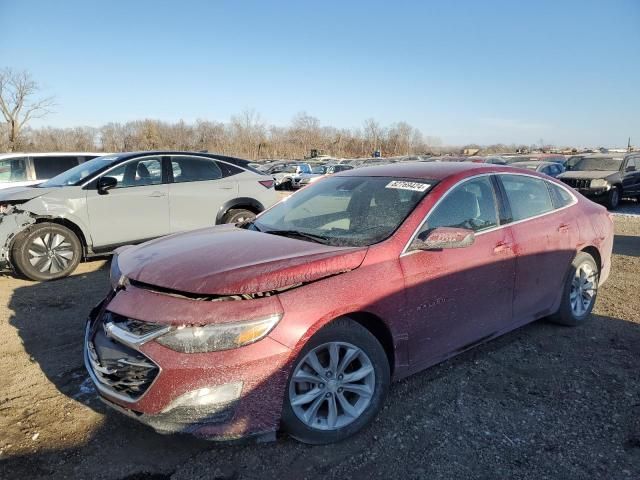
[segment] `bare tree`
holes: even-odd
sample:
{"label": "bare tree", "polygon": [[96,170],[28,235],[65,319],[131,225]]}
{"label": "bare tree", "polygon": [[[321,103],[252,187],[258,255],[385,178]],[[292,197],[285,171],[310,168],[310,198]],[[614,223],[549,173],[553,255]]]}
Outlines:
{"label": "bare tree", "polygon": [[30,120],[43,117],[50,113],[54,103],[53,97],[42,98],[38,96],[40,89],[39,84],[33,80],[29,72],[25,71],[17,72],[5,67],[0,73],[0,108],[7,127],[9,150],[14,151],[21,131]]}

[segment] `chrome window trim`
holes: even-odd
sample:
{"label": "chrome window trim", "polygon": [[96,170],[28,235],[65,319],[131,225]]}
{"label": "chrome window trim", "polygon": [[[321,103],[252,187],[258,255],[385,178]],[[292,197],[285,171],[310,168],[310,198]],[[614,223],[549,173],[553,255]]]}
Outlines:
{"label": "chrome window trim", "polygon": [[573,200],[570,204],[541,214],[520,220],[507,223],[483,230],[476,233],[473,235],[478,236],[535,219],[569,208],[577,204],[578,200],[575,194],[567,187],[563,184],[553,182],[535,175],[528,174],[524,172],[503,172],[484,173],[464,178],[449,188],[431,208],[422,221],[414,231],[409,240],[405,245],[399,257],[401,258],[408,255],[423,251],[421,250],[408,250],[410,246],[428,219],[431,214],[446,197],[456,188],[460,185],[468,181],[485,176],[513,175],[524,176],[544,181],[563,189],[570,195]]}

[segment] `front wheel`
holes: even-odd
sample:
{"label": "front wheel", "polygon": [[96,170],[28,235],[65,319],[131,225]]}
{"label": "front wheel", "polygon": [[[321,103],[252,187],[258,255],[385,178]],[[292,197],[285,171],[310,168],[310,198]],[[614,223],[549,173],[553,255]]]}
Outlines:
{"label": "front wheel", "polygon": [[551,320],[562,325],[576,326],[584,322],[590,315],[596,300],[599,277],[599,272],[597,264],[592,256],[585,252],[579,252],[574,259],[571,265],[569,274],[562,293],[563,297],[559,311],[555,315],[551,317]]}
{"label": "front wheel", "polygon": [[53,223],[41,223],[30,227],[19,235],[14,242],[12,249],[12,258],[14,266],[19,273],[31,280],[44,281],[65,277],[74,271],[82,257],[82,246],[78,238],[73,231],[61,225]]}
{"label": "front wheel", "polygon": [[617,208],[620,202],[621,195],[620,188],[618,187],[613,187],[609,192],[607,199],[607,205],[608,209],[613,210]]}
{"label": "front wheel", "polygon": [[390,383],[390,366],[383,347],[371,333],[358,323],[344,317],[333,322],[316,333],[302,350],[293,367],[286,391],[282,419],[284,430],[301,442],[311,444],[324,444],[340,441],[354,434],[371,422],[384,403]]}

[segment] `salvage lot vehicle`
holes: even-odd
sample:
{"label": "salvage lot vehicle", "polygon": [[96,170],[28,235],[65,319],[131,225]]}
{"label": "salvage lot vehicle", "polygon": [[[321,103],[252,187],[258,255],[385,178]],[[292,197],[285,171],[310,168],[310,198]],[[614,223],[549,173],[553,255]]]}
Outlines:
{"label": "salvage lot vehicle", "polygon": [[277,201],[272,178],[248,167],[246,161],[230,157],[188,152],[138,152],[99,157],[79,165],[37,186],[6,190],[0,194],[0,267],[10,266],[31,280],[49,280],[69,275],[83,257],[108,254],[120,245],[140,242],[165,235],[222,223],[243,221],[254,216]]}
{"label": "salvage lot vehicle", "polygon": [[22,153],[0,154],[0,190],[12,187],[18,187],[38,184],[55,176],[79,164],[105,154],[101,153],[81,152],[55,152],[51,153]]}
{"label": "salvage lot vehicle", "polygon": [[509,165],[515,168],[520,168],[532,170],[548,175],[555,178],[566,170],[563,165],[556,162],[534,161],[528,161],[526,162],[518,162],[512,163]]}
{"label": "salvage lot vehicle", "polygon": [[611,209],[617,208],[623,196],[640,198],[640,154],[634,153],[623,156],[607,155],[597,155],[577,157],[569,164],[569,170],[558,176],[558,178],[584,195],[596,201],[604,203]]}
{"label": "salvage lot vehicle", "polygon": [[280,427],[300,441],[315,444],[342,440],[367,425],[382,406],[391,380],[402,378],[546,315],[565,325],[579,325],[591,314],[598,288],[609,276],[613,237],[612,221],[604,208],[587,200],[551,178],[506,167],[446,162],[390,165],[343,172],[309,186],[249,222],[210,228],[120,249],[111,264],[111,292],[92,312],[85,328],[85,365],[102,399],[117,410],[164,432],[186,432],[218,440],[273,433]]}
{"label": "salvage lot vehicle", "polygon": [[293,190],[294,187],[293,182],[293,178],[303,175],[311,175],[312,171],[311,166],[307,163],[290,163],[286,164],[276,165],[269,168],[266,172],[272,176],[275,182],[275,188],[283,190]]}
{"label": "salvage lot vehicle", "polygon": [[312,175],[306,175],[294,177],[293,183],[297,188],[301,188],[322,178],[326,175],[332,175],[344,171],[350,170],[354,168],[352,165],[342,164],[333,164],[329,165],[324,165],[320,167],[314,167]]}

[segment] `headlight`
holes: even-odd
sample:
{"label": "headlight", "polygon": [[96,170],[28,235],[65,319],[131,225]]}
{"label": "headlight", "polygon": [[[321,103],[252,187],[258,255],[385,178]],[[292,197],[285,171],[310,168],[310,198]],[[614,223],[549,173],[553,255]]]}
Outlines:
{"label": "headlight", "polygon": [[593,188],[603,188],[608,186],[609,185],[606,179],[595,179],[591,180],[590,185]]}
{"label": "headlight", "polygon": [[127,280],[122,273],[119,267],[118,258],[118,254],[114,254],[112,257],[110,269],[110,280],[111,288],[115,290],[119,287],[124,286]]}
{"label": "headlight", "polygon": [[175,351],[183,353],[200,353],[232,349],[255,342],[266,336],[278,322],[281,318],[281,314],[275,314],[265,318],[250,321],[192,327],[186,326],[176,327],[164,335],[155,340],[161,344]]}

